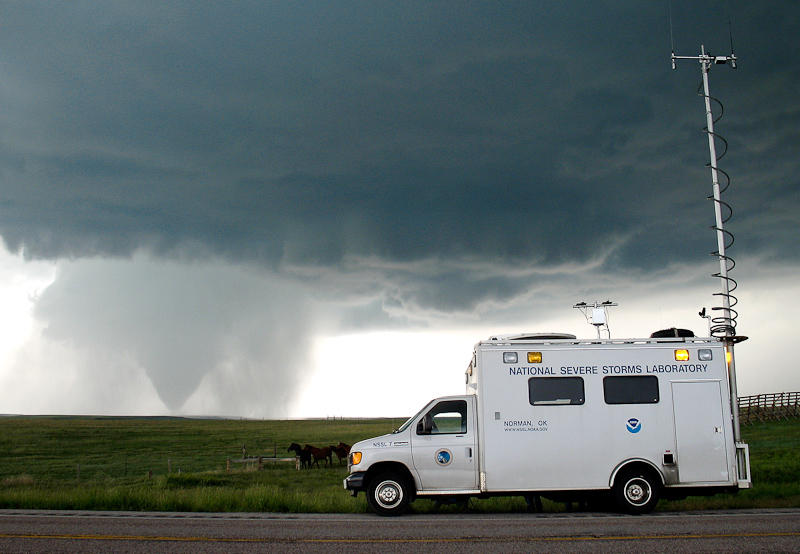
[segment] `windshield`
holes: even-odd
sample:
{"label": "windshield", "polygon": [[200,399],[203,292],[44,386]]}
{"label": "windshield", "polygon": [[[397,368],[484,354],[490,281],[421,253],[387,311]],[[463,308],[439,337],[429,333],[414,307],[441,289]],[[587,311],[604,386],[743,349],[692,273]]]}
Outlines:
{"label": "windshield", "polygon": [[418,416],[426,409],[427,409],[430,403],[425,406],[413,416],[407,420],[397,429],[392,432],[392,434],[399,433],[405,431]]}

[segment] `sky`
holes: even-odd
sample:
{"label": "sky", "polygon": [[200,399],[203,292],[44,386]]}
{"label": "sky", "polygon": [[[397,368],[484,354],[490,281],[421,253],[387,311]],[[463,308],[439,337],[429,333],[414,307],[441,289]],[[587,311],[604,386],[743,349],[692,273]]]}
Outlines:
{"label": "sky", "polygon": [[722,198],[734,209],[726,228],[734,234],[737,333],[750,338],[736,347],[739,395],[800,390],[800,369],[792,350],[796,317],[792,299],[800,289],[800,3],[785,2],[478,2],[112,1],[0,3],[0,413],[218,416],[260,418],[409,416],[434,396],[463,393],[463,374],[475,343],[497,333],[557,331],[592,339],[596,333],[573,304],[611,300],[611,337],[641,337],[674,325],[708,336],[707,322],[697,312],[719,305],[712,191],[699,61],[681,59],[673,71],[669,52],[684,56],[737,54],[737,68],[714,66],[709,74],[711,92],[725,108],[714,128],[729,144],[718,164],[732,179]]}

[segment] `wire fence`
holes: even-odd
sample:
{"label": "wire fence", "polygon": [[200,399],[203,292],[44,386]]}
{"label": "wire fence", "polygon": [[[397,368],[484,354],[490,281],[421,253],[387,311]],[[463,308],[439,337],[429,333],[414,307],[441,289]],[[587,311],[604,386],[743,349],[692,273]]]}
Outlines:
{"label": "wire fence", "polygon": [[784,392],[780,393],[768,393],[742,397],[738,399],[739,404],[740,422],[744,425],[752,425],[758,422],[794,418],[800,417],[800,392]]}

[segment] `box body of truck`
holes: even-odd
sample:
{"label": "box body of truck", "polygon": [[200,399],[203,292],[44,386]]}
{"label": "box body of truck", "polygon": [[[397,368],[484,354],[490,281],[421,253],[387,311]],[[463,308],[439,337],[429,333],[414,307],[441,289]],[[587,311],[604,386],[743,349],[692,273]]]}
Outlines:
{"label": "box body of truck", "polygon": [[491,338],[476,344],[466,375],[466,394],[434,400],[393,434],[355,444],[351,453],[351,473],[344,486],[355,494],[365,490],[373,510],[388,515],[401,512],[414,497],[521,495],[531,498],[542,496],[556,500],[615,499],[622,509],[635,514],[651,510],[660,497],[680,498],[690,494],[728,493],[750,486],[748,447],[735,441],[725,344],[716,339],[684,338],[611,340],[578,340],[568,335],[550,334]]}

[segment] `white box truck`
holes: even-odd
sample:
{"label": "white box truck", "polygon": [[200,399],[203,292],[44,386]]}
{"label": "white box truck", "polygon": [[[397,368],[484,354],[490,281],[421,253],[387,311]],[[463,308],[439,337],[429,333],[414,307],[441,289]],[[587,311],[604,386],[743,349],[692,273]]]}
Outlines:
{"label": "white box truck", "polygon": [[660,498],[681,498],[691,495],[731,492],[750,487],[749,452],[746,444],[736,443],[725,344],[718,338],[675,337],[638,339],[578,340],[574,335],[530,334],[515,336],[495,336],[476,345],[466,373],[466,395],[434,399],[393,433],[359,442],[352,447],[345,487],[354,496],[365,491],[370,508],[380,515],[399,515],[416,498],[459,498],[520,495],[530,500],[543,497],[558,501],[614,500],[620,509],[632,514],[650,512]]}

